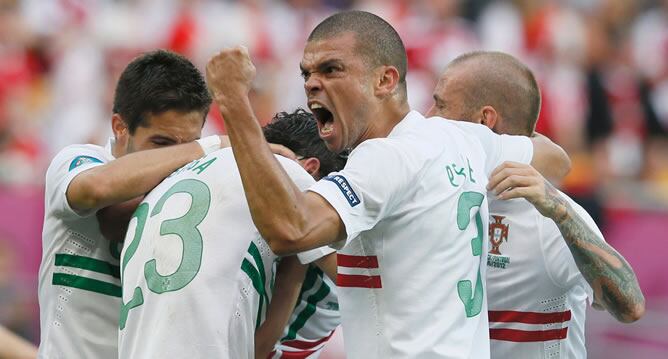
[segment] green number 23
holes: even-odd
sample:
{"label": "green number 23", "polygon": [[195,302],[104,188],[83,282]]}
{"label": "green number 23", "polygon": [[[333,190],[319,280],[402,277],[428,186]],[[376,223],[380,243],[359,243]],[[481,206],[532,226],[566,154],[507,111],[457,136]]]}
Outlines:
{"label": "green number 23", "polygon": [[[179,193],[188,193],[191,198],[191,204],[186,214],[178,218],[164,220],[160,226],[160,236],[175,234],[182,240],[183,250],[181,262],[174,273],[167,275],[162,275],[157,272],[155,259],[148,260],[144,266],[144,275],[149,289],[156,294],[160,294],[181,289],[193,280],[199,271],[201,265],[203,244],[201,233],[197,227],[205,218],[209,210],[211,197],[210,190],[203,182],[193,179],[185,179],[174,184],[158,201],[150,214],[151,218],[162,211],[165,202],[173,195]],[[122,271],[123,275],[128,262],[134,255],[140,242],[149,213],[149,207],[148,203],[142,203],[133,214],[133,218],[137,218],[137,224],[134,236],[125,253],[122,260]],[[122,303],[119,323],[120,329],[124,330],[130,309],[140,306],[144,302],[143,293],[140,287],[135,287],[131,300],[126,303]]]}
{"label": "green number 23", "polygon": [[[470,211],[477,207],[475,211],[475,220],[477,231],[476,237],[471,240],[472,256],[481,256],[483,245],[483,224],[480,212],[480,207],[484,199],[484,195],[477,192],[464,192],[459,198],[457,212],[457,225],[460,230],[465,230],[469,225],[471,221]],[[478,269],[475,291],[473,291],[471,280],[459,280],[457,287],[459,297],[464,305],[467,317],[473,317],[478,315],[481,311],[484,297],[483,286],[480,269]]]}

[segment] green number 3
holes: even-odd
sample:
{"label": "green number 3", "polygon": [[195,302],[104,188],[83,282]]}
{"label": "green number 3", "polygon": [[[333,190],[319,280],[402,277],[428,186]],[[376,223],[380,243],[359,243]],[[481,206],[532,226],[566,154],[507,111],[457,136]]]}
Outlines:
{"label": "green number 3", "polygon": [[[179,193],[188,193],[191,197],[191,205],[186,214],[178,218],[163,221],[160,226],[160,236],[172,234],[176,235],[181,239],[183,246],[182,259],[174,273],[167,275],[161,275],[157,270],[156,260],[152,259],[144,264],[144,275],[149,289],[156,294],[160,294],[181,289],[193,280],[199,271],[201,265],[203,245],[202,236],[197,226],[203,221],[207,214],[210,206],[211,196],[209,188],[201,181],[193,179],[185,179],[174,184],[158,201],[149,216],[153,217],[161,212],[166,201],[173,195]],[[134,255],[140,242],[149,213],[149,207],[148,203],[142,203],[134,213],[133,218],[137,218],[137,227],[132,241],[128,246],[122,261],[122,272],[123,274],[128,262]],[[125,327],[130,309],[143,305],[143,291],[137,286],[130,301],[121,305],[121,309],[119,325],[122,331]]]}
{"label": "green number 3", "polygon": [[[475,220],[477,231],[476,237],[471,240],[472,256],[480,256],[482,261],[483,233],[483,222],[480,213],[480,207],[484,199],[484,195],[477,192],[463,192],[458,201],[457,218],[457,225],[460,230],[465,230],[469,225],[471,221],[470,210],[477,207],[475,214]],[[457,285],[459,297],[464,305],[467,317],[473,317],[478,315],[481,311],[484,297],[483,286],[480,269],[478,269],[475,291],[473,291],[471,280],[460,280]]]}

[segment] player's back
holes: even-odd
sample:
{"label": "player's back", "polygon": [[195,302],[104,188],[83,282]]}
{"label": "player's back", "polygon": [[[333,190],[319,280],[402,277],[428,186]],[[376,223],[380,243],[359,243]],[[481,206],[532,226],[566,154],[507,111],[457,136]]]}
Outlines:
{"label": "player's back", "polygon": [[[254,227],[247,204],[237,167],[230,148],[213,153],[180,169],[154,189],[139,206],[130,224],[122,257],[123,305],[121,310],[119,344],[120,358],[188,357],[193,358],[253,358],[253,334],[266,309],[273,273],[275,256]],[[303,188],[314,180],[293,161],[279,157],[280,162],[295,182]]]}

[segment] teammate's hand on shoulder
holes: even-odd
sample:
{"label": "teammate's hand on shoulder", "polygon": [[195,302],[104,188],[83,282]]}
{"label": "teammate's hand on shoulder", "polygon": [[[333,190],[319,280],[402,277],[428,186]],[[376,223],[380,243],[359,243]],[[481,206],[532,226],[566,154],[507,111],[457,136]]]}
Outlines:
{"label": "teammate's hand on shoulder", "polygon": [[566,215],[567,209],[565,200],[559,194],[557,190],[535,169],[530,165],[513,162],[505,162],[495,169],[490,176],[487,189],[497,195],[497,198],[505,200],[516,198],[523,198],[532,203],[539,212],[544,216],[557,221]]}
{"label": "teammate's hand on shoulder", "polygon": [[236,46],[236,47],[224,49],[210,59],[207,64],[206,69],[206,79],[210,90],[215,101],[221,106],[231,105],[230,100],[236,99],[240,96],[246,96],[251,88],[252,82],[255,78],[256,70],[251,60],[247,48],[243,46]]}

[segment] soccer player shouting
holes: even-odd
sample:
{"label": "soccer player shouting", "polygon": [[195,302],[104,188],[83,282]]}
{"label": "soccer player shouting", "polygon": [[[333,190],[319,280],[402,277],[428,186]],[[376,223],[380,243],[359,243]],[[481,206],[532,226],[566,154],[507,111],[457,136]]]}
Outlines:
{"label": "soccer player shouting", "polygon": [[366,12],[352,11],[335,14],[321,22],[309,36],[301,64],[308,104],[318,121],[320,136],[331,150],[337,152],[352,148],[346,167],[323,178],[305,192],[300,191],[285,173],[272,154],[249,105],[248,92],[256,71],[245,48],[240,47],[224,50],[210,60],[207,69],[208,84],[224,117],[254,223],[276,253],[285,254],[329,244],[339,247],[337,284],[348,358],[380,358],[489,357],[488,320],[483,278],[486,266],[482,256],[487,240],[485,188],[488,176],[495,167],[507,160],[544,166],[565,155],[562,150],[542,139],[496,135],[483,126],[439,120],[428,120],[408,107],[406,88],[406,53],[402,42],[395,30],[378,16]]}

